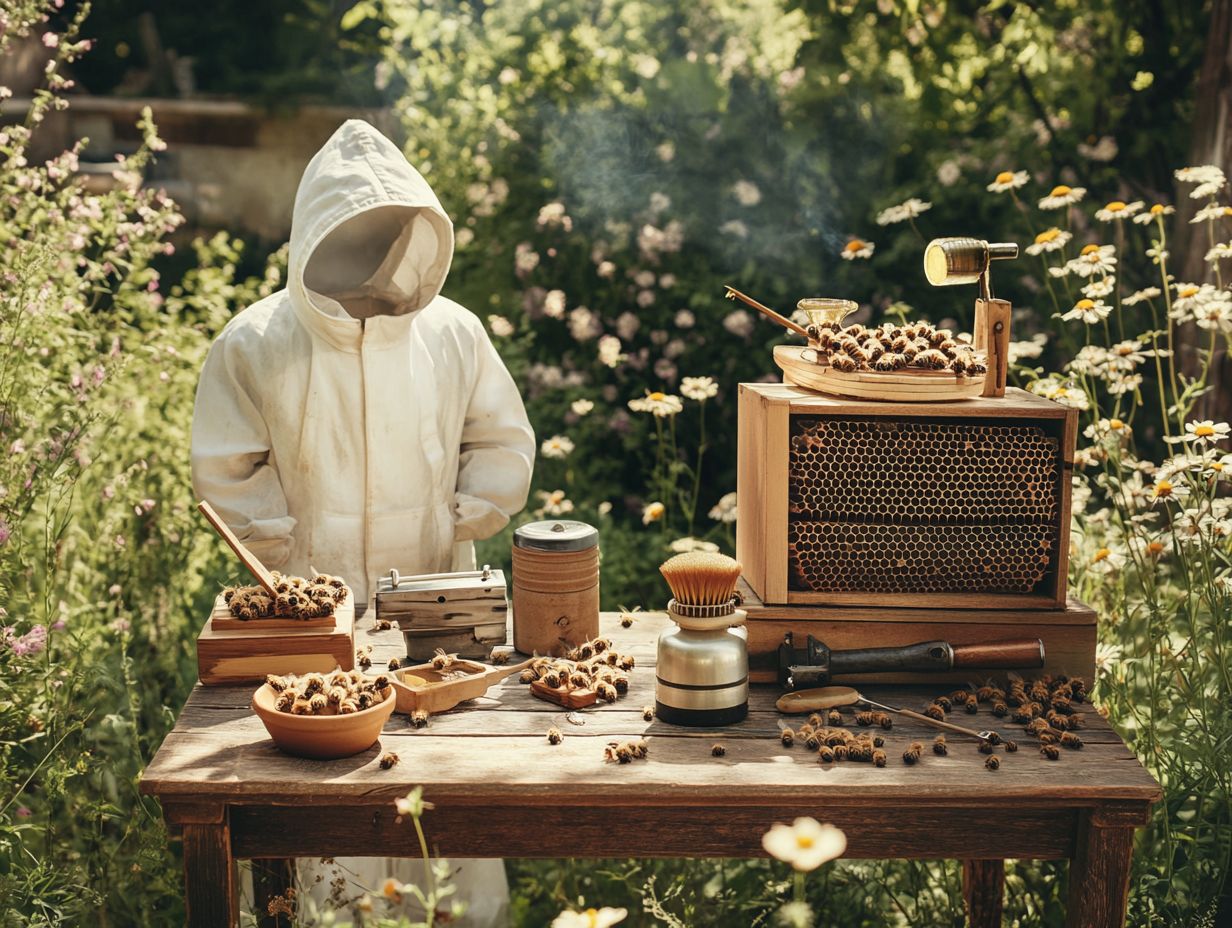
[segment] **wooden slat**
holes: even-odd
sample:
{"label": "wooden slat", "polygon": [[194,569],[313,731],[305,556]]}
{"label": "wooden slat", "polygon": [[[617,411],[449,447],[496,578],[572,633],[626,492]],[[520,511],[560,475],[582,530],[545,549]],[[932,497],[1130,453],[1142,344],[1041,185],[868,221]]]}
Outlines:
{"label": "wooden slat", "polygon": [[[762,436],[767,434],[765,417],[767,405],[765,398],[748,384],[740,384],[739,388],[737,438],[737,499],[740,506],[753,516],[736,520],[736,558],[742,563],[745,579],[756,589],[763,592],[767,590],[766,568],[770,559],[764,555],[767,549],[766,524],[762,516],[766,506],[766,457],[758,452]],[[785,525],[783,539],[787,539]]]}
{"label": "wooden slat", "polygon": [[[748,389],[770,404],[789,404],[795,413],[829,415],[840,413],[895,417],[904,415],[919,416],[921,411],[917,405],[830,397],[787,384],[748,383],[739,385],[742,391]],[[1010,387],[1003,398],[977,397],[960,403],[939,405],[936,412],[929,410],[929,418],[1041,418],[1064,419],[1067,415],[1066,407],[1021,389]]]}
{"label": "wooden slat", "polygon": [[[634,804],[606,807],[560,801],[544,807],[510,806],[489,810],[429,797],[436,807],[424,814],[423,823],[430,848],[443,857],[563,857],[765,857],[760,838],[775,822],[789,822],[800,815],[811,815],[842,828],[848,837],[847,858],[1000,858],[1061,858],[1072,854],[1076,809],[1023,808],[991,828],[985,812],[967,807],[888,806],[872,817],[866,809],[832,805],[824,794],[789,796],[783,804],[684,808],[667,808]],[[382,856],[419,856],[416,833],[408,821],[399,822],[391,801],[360,808],[236,807],[233,812],[235,853],[240,857],[276,857],[302,850],[305,834],[313,835],[313,855],[372,854],[378,847]]]}

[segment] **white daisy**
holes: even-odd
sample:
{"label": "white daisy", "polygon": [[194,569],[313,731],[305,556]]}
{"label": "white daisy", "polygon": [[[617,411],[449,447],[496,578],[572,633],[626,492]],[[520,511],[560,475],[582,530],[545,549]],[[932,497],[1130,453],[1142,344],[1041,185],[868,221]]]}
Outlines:
{"label": "white daisy", "polygon": [[1213,285],[1208,283],[1199,285],[1183,282],[1174,284],[1176,294],[1173,300],[1170,315],[1174,320],[1182,322],[1189,321],[1195,318],[1196,311],[1204,304],[1223,296],[1222,292]]}
{"label": "white daisy", "polygon": [[1043,333],[1034,334],[1030,341],[1022,341],[1010,342],[1008,348],[1008,363],[1015,364],[1023,360],[1035,359],[1041,356],[1048,339],[1047,335]]}
{"label": "white daisy", "polygon": [[550,492],[546,491],[537,491],[536,493],[542,504],[535,513],[536,517],[551,516],[563,516],[573,511],[574,505],[566,496],[566,491],[558,489]]}
{"label": "white daisy", "polygon": [[910,198],[902,203],[882,210],[876,217],[876,224],[883,226],[903,222],[914,218],[931,208],[932,204],[917,198]]}
{"label": "white daisy", "polygon": [[714,507],[710,509],[708,515],[713,520],[725,523],[735,523],[737,516],[737,496],[734,491],[728,493],[721,497]]}
{"label": "white daisy", "polygon": [[772,856],[791,865],[796,871],[807,872],[815,870],[824,863],[839,857],[845,852],[847,842],[845,834],[839,829],[829,824],[822,824],[810,817],[799,817],[790,826],[776,823],[763,836],[762,843],[765,850]]}
{"label": "white daisy", "polygon": [[585,398],[579,398],[571,403],[571,409],[574,414],[580,417],[588,415],[594,408],[594,402]]}
{"label": "white daisy", "polygon": [[1117,553],[1106,547],[1100,547],[1091,557],[1087,564],[1088,569],[1096,573],[1105,574],[1114,573],[1122,568],[1127,560],[1125,555]]}
{"label": "white daisy", "polygon": [[1161,296],[1161,290],[1156,287],[1149,287],[1137,291],[1123,298],[1122,303],[1130,306]]}
{"label": "white daisy", "polygon": [[1065,266],[1068,270],[1078,276],[1088,277],[1097,272],[1107,274],[1113,271],[1117,262],[1115,255],[1115,245],[1106,245],[1088,244],[1083,248],[1078,256],[1068,262]]}
{"label": "white daisy", "polygon": [[550,928],[610,928],[626,918],[627,910],[623,908],[604,907],[600,909],[591,908],[581,912],[569,910],[563,911],[551,922]]}
{"label": "white daisy", "polygon": [[704,376],[700,377],[684,377],[681,383],[681,392],[684,397],[695,401],[702,402],[717,395],[719,385],[710,377]]}
{"label": "white daisy", "polygon": [[991,192],[1003,192],[1013,190],[1023,186],[1029,181],[1029,173],[1023,169],[1018,171],[1003,171],[997,174],[993,181],[985,188]]}
{"label": "white daisy", "polygon": [[1205,259],[1208,262],[1213,263],[1219,260],[1228,259],[1232,259],[1232,241],[1225,243],[1220,243],[1213,246],[1206,252]]}
{"label": "white daisy", "polygon": [[666,512],[666,506],[661,502],[656,501],[648,504],[643,508],[642,519],[644,525],[648,525],[662,519]]}
{"label": "white daisy", "polygon": [[1198,210],[1190,221],[1193,224],[1227,218],[1232,218],[1232,206],[1228,206],[1214,203],[1208,203]]}
{"label": "white daisy", "polygon": [[1086,193],[1086,188],[1080,187],[1072,187],[1062,184],[1053,188],[1049,195],[1039,201],[1039,208],[1047,210],[1063,208],[1077,203],[1082,200]]}
{"label": "white daisy", "polygon": [[875,244],[858,238],[853,238],[846,243],[841,253],[841,257],[845,260],[866,259],[871,258],[875,249]]}
{"label": "white daisy", "polygon": [[1193,314],[1196,325],[1201,328],[1208,330],[1218,330],[1226,333],[1232,330],[1232,300],[1226,299],[1210,300],[1195,309]]}
{"label": "white daisy", "polygon": [[1214,195],[1226,185],[1226,178],[1222,169],[1214,165],[1203,165],[1178,169],[1175,173],[1176,179],[1186,183],[1192,183],[1196,185],[1190,193],[1191,198],[1199,199]]}
{"label": "white daisy", "polygon": [[1055,378],[1042,378],[1031,382],[1028,388],[1030,392],[1037,394],[1060,404],[1081,410],[1089,409],[1089,401],[1085,393],[1071,383],[1059,379]]}
{"label": "white daisy", "polygon": [[1135,201],[1128,203],[1118,200],[1109,202],[1101,209],[1096,211],[1095,218],[1100,221],[1106,222],[1123,220],[1132,216],[1142,210],[1145,204],[1141,201]]}
{"label": "white daisy", "polygon": [[1155,503],[1163,501],[1181,502],[1189,495],[1189,487],[1182,482],[1178,482],[1165,478],[1159,478],[1152,488],[1149,495],[1151,502]]}
{"label": "white daisy", "polygon": [[1062,249],[1072,238],[1072,233],[1053,227],[1036,235],[1033,244],[1026,246],[1025,251],[1031,255],[1038,255],[1045,252],[1052,252]]}
{"label": "white daisy", "polygon": [[1215,422],[1211,420],[1194,420],[1186,423],[1184,440],[1199,445],[1221,441],[1227,438],[1232,431],[1232,427],[1226,422]]}
{"label": "white daisy", "polygon": [[1066,321],[1079,320],[1089,325],[1099,323],[1110,315],[1112,307],[1099,300],[1085,298],[1078,301],[1071,310],[1061,315],[1062,320]]}
{"label": "white daisy", "polygon": [[1106,275],[1085,285],[1081,288],[1083,295],[1092,299],[1105,297],[1111,294],[1115,288],[1115,277],[1112,275]]}
{"label": "white daisy", "polygon": [[489,327],[492,334],[498,337],[506,337],[510,336],[514,333],[515,329],[512,323],[506,317],[499,315],[489,315],[488,318]]}
{"label": "white daisy", "polygon": [[539,450],[544,458],[562,459],[568,456],[575,448],[574,443],[567,436],[556,435],[543,441]]}
{"label": "white daisy", "polygon": [[1125,374],[1111,368],[1106,377],[1107,391],[1113,395],[1121,395],[1135,392],[1140,388],[1143,382],[1142,374]]}
{"label": "white daisy", "polygon": [[1150,209],[1133,216],[1133,222],[1144,225],[1156,220],[1157,218],[1175,213],[1175,209],[1173,206],[1156,203],[1149,208]]}
{"label": "white daisy", "polygon": [[697,551],[712,553],[717,553],[720,549],[716,543],[695,538],[691,535],[672,541],[669,546],[670,550],[677,553],[686,553]]}
{"label": "white daisy", "polygon": [[682,400],[678,396],[657,392],[647,391],[646,396],[628,401],[628,406],[632,411],[649,413],[661,418],[677,414],[681,412],[683,408]]}

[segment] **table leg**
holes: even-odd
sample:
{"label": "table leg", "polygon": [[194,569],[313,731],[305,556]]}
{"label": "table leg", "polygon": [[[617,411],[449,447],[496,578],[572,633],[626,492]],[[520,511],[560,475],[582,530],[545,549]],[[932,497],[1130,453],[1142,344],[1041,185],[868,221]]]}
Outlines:
{"label": "table leg", "polygon": [[1005,879],[1004,860],[963,860],[963,889],[967,912],[968,924],[971,928],[1000,928],[1002,921],[1004,884]]}
{"label": "table leg", "polygon": [[1082,816],[1075,854],[1070,865],[1068,905],[1066,923],[1067,928],[1122,928],[1125,921],[1132,857],[1134,827],[1122,825],[1103,825],[1089,812]]}
{"label": "table leg", "polygon": [[188,928],[234,928],[238,925],[239,911],[237,872],[235,861],[232,855],[229,825],[225,815],[220,823],[186,823],[182,825],[185,878],[185,894]]}
{"label": "table leg", "polygon": [[[278,905],[279,899],[286,899],[287,890],[294,887],[294,860],[289,858],[272,858],[268,859],[252,859],[251,864],[254,903],[253,910],[260,928],[285,928],[293,923],[292,916]],[[270,900],[275,902],[271,912]]]}

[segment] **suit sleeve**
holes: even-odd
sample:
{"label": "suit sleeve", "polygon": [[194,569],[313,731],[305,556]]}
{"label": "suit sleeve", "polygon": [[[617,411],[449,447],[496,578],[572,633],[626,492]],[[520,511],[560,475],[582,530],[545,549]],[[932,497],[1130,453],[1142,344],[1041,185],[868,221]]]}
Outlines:
{"label": "suit sleeve", "polygon": [[249,387],[232,333],[225,331],[211,347],[201,373],[195,403],[191,445],[191,469],[195,494],[210,503],[236,535],[268,568],[280,568],[290,557],[295,519],[290,516],[279,476],[270,459],[271,444],[267,427]]}
{"label": "suit sleeve", "polygon": [[475,349],[477,376],[467,409],[462,433],[454,514],[456,542],[487,538],[500,531],[527,502],[535,453],[535,438],[516,385],[481,325],[477,323]]}

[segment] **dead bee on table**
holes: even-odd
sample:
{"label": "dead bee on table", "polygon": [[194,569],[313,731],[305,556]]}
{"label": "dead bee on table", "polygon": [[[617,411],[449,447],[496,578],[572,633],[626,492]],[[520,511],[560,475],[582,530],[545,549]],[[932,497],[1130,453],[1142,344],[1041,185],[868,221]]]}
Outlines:
{"label": "dead bee on table", "polygon": [[563,735],[559,729],[553,725],[547,730],[546,735],[547,740],[550,745],[559,745],[563,740]]}
{"label": "dead bee on table", "polygon": [[605,682],[600,682],[596,687],[596,691],[599,697],[610,704],[617,701],[619,694],[617,688],[613,684]]}
{"label": "dead bee on table", "polygon": [[978,747],[979,752],[983,754],[989,755],[993,754],[995,749],[993,744],[986,740],[980,740]]}
{"label": "dead bee on table", "polygon": [[932,703],[940,708],[941,708],[944,713],[949,713],[952,709],[952,703],[949,697],[945,696],[938,696]]}
{"label": "dead bee on table", "polygon": [[855,718],[858,725],[864,727],[872,726],[875,722],[874,712],[870,710],[865,710],[856,713]]}
{"label": "dead bee on table", "polygon": [[996,717],[1003,718],[1010,712],[1007,703],[999,700],[994,702],[991,708],[992,714]]}
{"label": "dead bee on table", "polygon": [[376,622],[375,626],[375,630],[380,631],[389,631],[393,628],[392,622],[387,619],[381,619]]}
{"label": "dead bee on table", "polygon": [[884,737],[878,734],[873,737],[872,741],[874,748],[880,748],[884,747],[885,743]]}
{"label": "dead bee on table", "polygon": [[422,728],[427,726],[429,718],[429,714],[424,710],[421,709],[412,711],[410,719],[414,728]]}
{"label": "dead bee on table", "polygon": [[1064,747],[1071,749],[1080,749],[1084,746],[1081,737],[1071,732],[1067,731],[1060,735],[1060,744]]}
{"label": "dead bee on table", "polygon": [[875,767],[885,767],[887,762],[887,756],[885,751],[880,749],[875,749],[872,753],[872,761]]}
{"label": "dead bee on table", "polygon": [[437,648],[434,652],[431,662],[433,669],[440,671],[447,669],[454,663],[454,657],[448,654],[441,648]]}
{"label": "dead bee on table", "polygon": [[944,721],[946,716],[944,711],[940,706],[935,703],[931,704],[925,709],[923,714],[929,718],[939,721]]}
{"label": "dead bee on table", "polygon": [[885,712],[876,712],[874,715],[874,720],[883,730],[890,730],[893,726],[893,719],[891,715]]}
{"label": "dead bee on table", "polygon": [[711,755],[716,758],[725,756],[726,752],[726,749],[724,745],[720,743],[714,743],[711,748]]}
{"label": "dead bee on table", "polygon": [[1007,740],[1004,745],[1006,752],[1010,753],[1014,753],[1018,751],[1018,746],[1016,742],[1012,740]]}
{"label": "dead bee on table", "polygon": [[622,614],[620,621],[621,627],[626,629],[631,628],[634,623],[633,615],[627,614]]}
{"label": "dead bee on table", "polygon": [[388,661],[387,668],[388,670],[392,671],[400,669],[401,665],[401,661],[397,658],[392,658]]}
{"label": "dead bee on table", "polygon": [[849,747],[845,744],[840,744],[833,747],[832,750],[836,761],[844,761],[848,759],[850,751]]}
{"label": "dead bee on table", "polygon": [[489,655],[489,662],[495,666],[507,664],[509,660],[509,653],[506,651],[500,651],[493,649]]}
{"label": "dead bee on table", "polygon": [[964,704],[965,710],[968,714],[976,714],[978,711],[979,705],[977,697],[970,695]]}
{"label": "dead bee on table", "polygon": [[831,709],[827,715],[827,723],[833,727],[841,727],[844,723],[843,714],[837,709]]}
{"label": "dead bee on table", "polygon": [[946,756],[948,753],[948,746],[944,735],[939,735],[934,739],[933,746],[933,752],[940,756]]}
{"label": "dead bee on table", "polygon": [[399,763],[399,757],[397,753],[391,752],[387,752],[380,759],[379,765],[382,770],[387,770],[392,768]]}
{"label": "dead bee on table", "polygon": [[816,731],[810,731],[805,740],[805,747],[810,750],[818,750],[822,743],[822,738]]}
{"label": "dead bee on table", "polygon": [[995,755],[987,757],[984,766],[989,770],[998,770],[1001,764],[1000,758]]}
{"label": "dead bee on table", "polygon": [[795,737],[795,732],[789,727],[784,727],[780,733],[780,741],[784,747],[791,747],[794,745]]}
{"label": "dead bee on table", "polygon": [[818,761],[822,763],[832,763],[835,759],[834,751],[829,745],[821,745],[817,750]]}
{"label": "dead bee on table", "polygon": [[1060,758],[1060,750],[1058,746],[1054,744],[1046,744],[1041,747],[1040,752],[1041,756],[1048,760],[1055,761]]}
{"label": "dead bee on table", "polygon": [[902,755],[903,762],[908,765],[914,765],[920,761],[923,750],[923,745],[917,741],[910,744],[904,751]]}
{"label": "dead bee on table", "polygon": [[649,722],[653,720],[655,716],[655,707],[650,705],[642,707],[642,716],[645,722]]}

